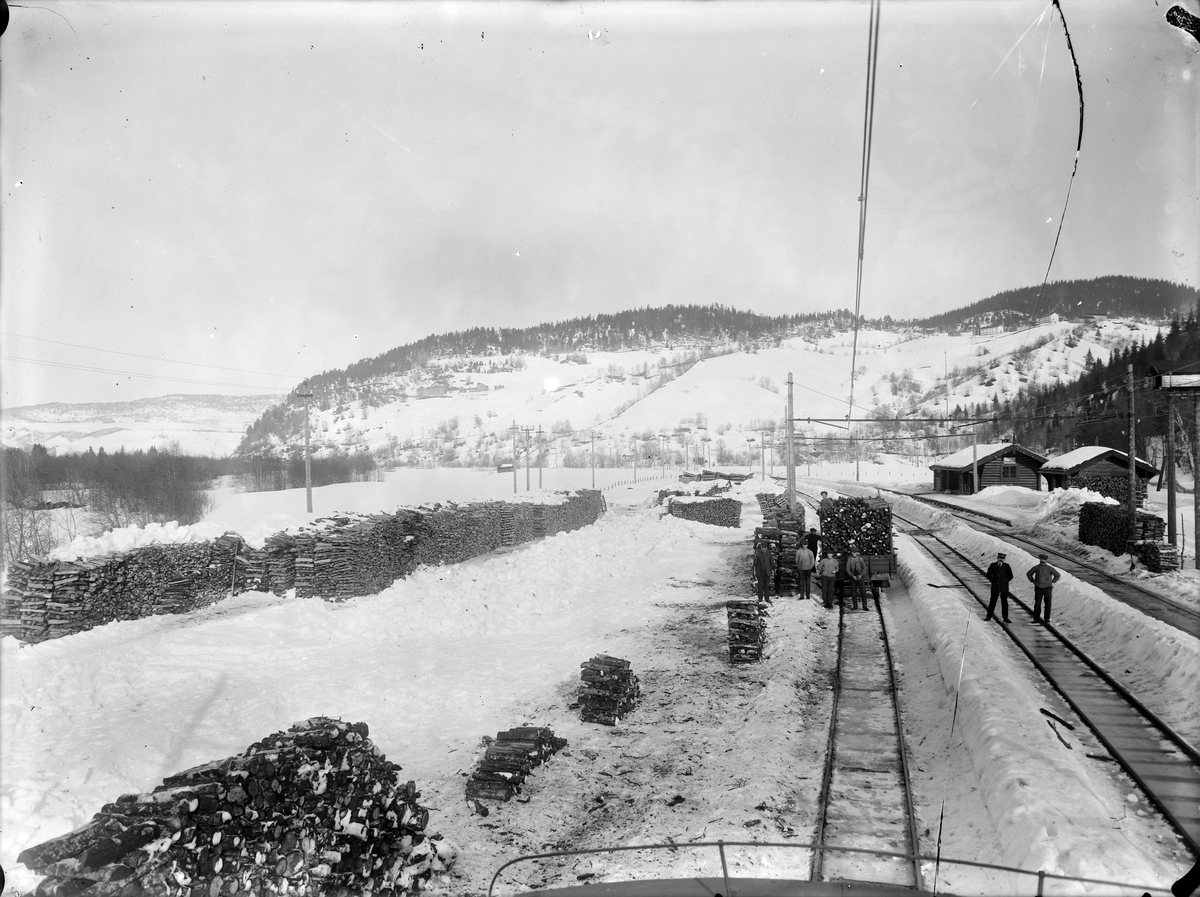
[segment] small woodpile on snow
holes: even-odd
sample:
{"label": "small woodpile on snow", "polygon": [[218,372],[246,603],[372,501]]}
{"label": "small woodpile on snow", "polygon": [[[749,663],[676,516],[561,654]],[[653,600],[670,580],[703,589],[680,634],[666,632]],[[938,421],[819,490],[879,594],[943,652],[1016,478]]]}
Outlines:
{"label": "small woodpile on snow", "polygon": [[754,599],[735,599],[726,601],[729,632],[729,651],[731,663],[743,663],[756,662],[761,659],[766,631],[766,611],[763,604]]}
{"label": "small woodpile on snow", "polygon": [[169,776],[152,793],[124,795],[102,808],[85,827],[23,851],[17,860],[46,877],[35,892],[46,897],[168,894],[173,895],[283,894],[346,895],[384,891],[397,894],[414,893],[436,876],[443,885],[457,849],[438,834],[427,835],[428,810],[418,805],[414,782],[400,782],[400,767],[386,760],[368,738],[367,725],[317,717],[265,738],[237,756]]}
{"label": "small woodpile on snow", "polygon": [[740,525],[741,501],[730,498],[673,498],[668,506],[668,511],[672,516],[716,526],[736,527]]}
{"label": "small woodpile on snow", "polygon": [[[1130,529],[1128,510],[1125,506],[1096,502],[1086,502],[1080,506],[1078,539],[1082,543],[1104,548],[1117,556],[1127,552]],[[1135,537],[1137,541],[1161,541],[1165,532],[1165,523],[1161,518],[1138,510]]]}
{"label": "small woodpile on snow", "polygon": [[636,708],[640,695],[639,678],[632,673],[630,661],[605,655],[597,655],[581,664],[581,685],[578,691],[581,721],[613,726]]}
{"label": "small woodpile on snow", "polygon": [[506,801],[521,790],[521,786],[532,770],[567,745],[567,740],[557,737],[547,727],[519,727],[497,733],[496,740],[485,739],[486,751],[466,784],[466,798]]}
{"label": "small woodpile on snow", "polygon": [[1165,572],[1178,569],[1180,564],[1177,548],[1163,542],[1166,526],[1165,521],[1156,516],[1139,510],[1136,517],[1136,540],[1131,547],[1129,543],[1129,515],[1127,507],[1098,502],[1086,502],[1080,506],[1078,540],[1083,543],[1103,548],[1118,556],[1130,551],[1153,572]]}
{"label": "small woodpile on snow", "polygon": [[834,499],[820,511],[822,546],[837,555],[847,552],[850,544],[854,542],[863,555],[886,555],[891,553],[891,506],[886,500],[875,498],[844,497]]}

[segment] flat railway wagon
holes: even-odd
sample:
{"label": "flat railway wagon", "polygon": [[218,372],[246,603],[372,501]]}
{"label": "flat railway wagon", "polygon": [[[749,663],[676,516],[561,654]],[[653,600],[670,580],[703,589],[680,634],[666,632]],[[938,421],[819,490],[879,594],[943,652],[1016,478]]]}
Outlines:
{"label": "flat railway wagon", "polygon": [[881,589],[890,587],[892,578],[898,572],[893,540],[892,512],[890,503],[880,498],[844,497],[826,500],[818,510],[821,533],[821,551],[828,549],[839,558],[839,567],[836,587],[840,595],[849,579],[846,569],[851,543],[858,547],[867,563],[873,597],[879,598]]}

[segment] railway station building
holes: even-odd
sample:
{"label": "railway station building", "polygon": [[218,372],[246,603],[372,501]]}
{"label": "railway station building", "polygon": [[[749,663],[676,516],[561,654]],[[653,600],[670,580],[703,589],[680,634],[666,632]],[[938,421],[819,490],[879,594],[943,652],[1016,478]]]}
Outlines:
{"label": "railway station building", "polygon": [[[1040,490],[1039,474],[1047,459],[1039,454],[1014,443],[996,443],[967,448],[940,459],[930,466],[934,476],[934,491],[964,494],[973,494],[981,489],[996,485],[1019,486],[1036,491]],[[979,483],[977,488],[974,479],[977,466]]]}
{"label": "railway station building", "polygon": [[[1128,500],[1129,480],[1129,453],[1104,446],[1084,446],[1047,461],[1040,472],[1046,478],[1049,489],[1086,488],[1122,502]],[[1135,458],[1138,498],[1139,502],[1145,498],[1148,481],[1159,474],[1159,470],[1141,458]]]}

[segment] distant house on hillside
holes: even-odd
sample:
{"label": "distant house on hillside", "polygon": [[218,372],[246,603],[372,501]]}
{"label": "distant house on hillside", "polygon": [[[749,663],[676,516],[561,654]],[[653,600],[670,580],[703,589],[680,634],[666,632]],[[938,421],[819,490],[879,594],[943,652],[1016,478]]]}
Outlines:
{"label": "distant house on hillside", "polygon": [[[939,460],[930,466],[934,474],[934,489],[938,491],[971,494],[990,486],[1002,485],[1021,486],[1036,491],[1040,490],[1039,471],[1047,460],[1044,456],[1013,443],[997,443],[967,448]],[[977,465],[979,484],[977,489],[973,478]]]}
{"label": "distant house on hillside", "polygon": [[419,399],[448,396],[450,391],[446,385],[442,384],[430,384],[432,385],[418,387],[416,391],[416,397]]}
{"label": "distant house on hillside", "polygon": [[[1128,500],[1129,488],[1129,453],[1104,446],[1083,446],[1046,462],[1041,471],[1050,489],[1069,488],[1086,488],[1122,502]],[[1146,497],[1146,483],[1160,472],[1143,459],[1135,458],[1138,501]]]}
{"label": "distant house on hillside", "polygon": [[476,383],[471,386],[469,391],[477,393],[487,392],[491,390],[486,384],[482,383]]}

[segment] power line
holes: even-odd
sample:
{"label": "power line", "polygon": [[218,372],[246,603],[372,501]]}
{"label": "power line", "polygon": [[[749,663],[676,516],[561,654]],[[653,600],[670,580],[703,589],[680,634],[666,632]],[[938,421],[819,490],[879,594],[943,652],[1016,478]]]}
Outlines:
{"label": "power line", "polygon": [[159,381],[177,382],[242,389],[253,389],[264,390],[276,394],[280,393],[280,387],[276,385],[243,384],[161,375],[153,375],[130,371],[32,359],[0,353],[0,359],[24,363],[68,369],[117,375]]}
{"label": "power line", "polygon": [[218,366],[126,352],[81,344],[77,344],[44,338],[36,337],[4,331],[0,331],[0,335],[12,337],[101,352],[151,360],[162,363],[170,363],[232,372],[271,376],[292,379],[302,379],[293,375]]}

